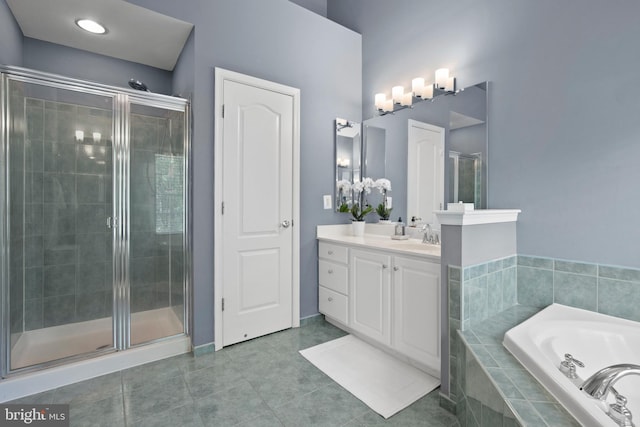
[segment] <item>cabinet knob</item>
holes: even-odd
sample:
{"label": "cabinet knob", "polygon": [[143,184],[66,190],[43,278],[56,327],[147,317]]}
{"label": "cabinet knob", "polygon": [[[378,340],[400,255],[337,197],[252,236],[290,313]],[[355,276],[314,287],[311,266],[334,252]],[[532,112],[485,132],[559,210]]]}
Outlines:
{"label": "cabinet knob", "polygon": [[382,264],[382,268],[385,269],[389,268],[388,267],[386,264]]}
{"label": "cabinet knob", "polygon": [[333,270],[331,269],[329,269],[328,272],[329,274],[333,274]]}
{"label": "cabinet knob", "polygon": [[394,266],[393,270],[396,271],[400,270],[399,269],[399,268],[400,267]]}
{"label": "cabinet knob", "polygon": [[328,253],[328,255],[333,255],[334,252],[331,250],[329,250]]}
{"label": "cabinet knob", "polygon": [[331,302],[333,301],[333,298],[332,297],[328,297],[328,301]]}

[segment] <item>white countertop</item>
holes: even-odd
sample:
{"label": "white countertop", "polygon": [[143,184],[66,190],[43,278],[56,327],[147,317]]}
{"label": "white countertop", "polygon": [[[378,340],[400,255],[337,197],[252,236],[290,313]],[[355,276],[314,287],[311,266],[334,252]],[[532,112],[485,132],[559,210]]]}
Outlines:
{"label": "white countertop", "polygon": [[351,234],[351,224],[346,225],[323,225],[317,226],[317,240],[347,244],[351,246],[357,246],[365,248],[379,249],[400,254],[418,256],[440,262],[441,249],[440,245],[422,243],[421,239],[395,240],[391,239],[394,227],[393,225],[366,224],[365,233],[362,237],[356,237]]}

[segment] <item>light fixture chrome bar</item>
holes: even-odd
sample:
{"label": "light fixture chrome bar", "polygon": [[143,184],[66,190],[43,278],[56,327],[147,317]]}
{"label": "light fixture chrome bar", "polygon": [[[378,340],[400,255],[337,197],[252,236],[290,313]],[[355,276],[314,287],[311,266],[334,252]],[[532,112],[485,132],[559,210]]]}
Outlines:
{"label": "light fixture chrome bar", "polygon": [[375,96],[375,108],[380,116],[391,114],[409,108],[415,103],[427,100],[432,102],[436,97],[444,95],[455,95],[461,91],[456,89],[456,78],[449,75],[449,69],[443,68],[436,70],[435,83],[431,84],[425,85],[425,79],[419,77],[412,80],[412,85],[411,92],[405,93],[403,86],[394,86],[392,89],[392,95],[391,99],[387,99],[385,93],[377,93]]}

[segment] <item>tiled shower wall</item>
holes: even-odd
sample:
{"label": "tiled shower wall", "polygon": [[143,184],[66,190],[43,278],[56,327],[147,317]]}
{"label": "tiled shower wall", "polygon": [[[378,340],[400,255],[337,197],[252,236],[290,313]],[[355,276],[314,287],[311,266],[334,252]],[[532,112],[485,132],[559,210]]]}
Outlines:
{"label": "tiled shower wall", "polygon": [[[111,210],[111,111],[68,104],[25,98],[27,137],[24,141],[24,243],[24,331],[110,316],[112,304],[111,255],[111,238],[105,221]],[[83,130],[85,138],[76,140],[76,130]],[[20,250],[11,252],[12,258],[20,255]],[[93,132],[100,132],[100,140],[93,137]],[[19,305],[20,301],[12,299],[11,306]],[[11,289],[20,287],[12,280]],[[14,229],[12,224],[12,233],[17,232],[18,223]],[[12,199],[12,207],[20,202]]]}
{"label": "tiled shower wall", "polygon": [[[182,121],[170,115],[166,118],[135,114],[131,114],[131,250],[131,313],[170,306],[175,308],[178,318],[182,318],[183,290],[183,265],[182,218],[184,214],[182,192],[182,170],[178,163],[182,164],[183,148],[183,136]],[[170,161],[173,155],[180,161],[174,163]]]}
{"label": "tiled shower wall", "polygon": [[[22,249],[26,242],[32,243],[30,237],[25,238],[24,221],[24,168],[24,148],[22,142],[24,138],[24,127],[15,125],[22,111],[18,108],[22,105],[22,87],[17,87],[14,91],[10,91],[11,120],[10,127],[11,131],[8,163],[15,165],[9,171],[9,182],[10,188],[9,197],[12,202],[9,207],[9,228],[10,232],[9,241],[9,249],[11,253],[16,255],[9,259],[9,283],[23,283],[24,272],[22,268],[24,257]],[[20,303],[10,306],[10,331],[12,338],[12,346],[16,341],[23,330],[24,304]],[[12,286],[9,290],[9,300],[22,302],[24,298],[24,290],[22,286]]]}
{"label": "tiled shower wall", "polygon": [[[26,118],[26,137],[15,134],[11,138],[10,177],[11,193],[10,228],[11,242],[10,265],[10,300],[12,333],[112,316],[112,248],[111,233],[105,225],[112,208],[112,111],[108,110],[22,97],[12,105],[22,105],[23,110],[13,112]],[[158,217],[156,191],[158,183],[156,175],[156,153],[178,156],[177,164],[183,154],[182,121],[132,115],[131,132],[132,157],[131,170],[131,312],[173,306],[178,318],[182,318],[183,290],[183,261],[182,230],[156,228]],[[181,183],[179,188],[164,188],[164,194],[179,206],[174,214],[183,216]],[[84,139],[77,139],[76,130],[84,131]],[[166,215],[166,209],[159,214]]]}

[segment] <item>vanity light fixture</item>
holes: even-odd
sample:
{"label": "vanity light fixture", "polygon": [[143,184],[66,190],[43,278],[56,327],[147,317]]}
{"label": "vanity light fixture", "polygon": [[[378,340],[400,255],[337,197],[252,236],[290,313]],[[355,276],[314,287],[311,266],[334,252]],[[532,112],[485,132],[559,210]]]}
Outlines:
{"label": "vanity light fixture", "polygon": [[449,69],[445,68],[440,68],[435,71],[435,84],[437,89],[444,89],[446,85],[449,78]]}
{"label": "vanity light fixture", "polygon": [[375,105],[377,110],[385,112],[392,112],[394,108],[393,100],[391,99],[387,100],[385,94],[383,93],[379,93],[375,95]]}
{"label": "vanity light fixture", "polygon": [[401,86],[394,86],[392,89],[392,95],[393,103],[396,104],[401,104],[402,99],[404,94],[404,88]]}
{"label": "vanity light fixture", "polygon": [[379,93],[375,95],[375,105],[377,111],[382,115],[395,112],[405,108],[411,108],[413,102],[417,102],[425,100],[433,101],[436,96],[443,95],[455,95],[458,91],[456,88],[456,81],[455,77],[449,75],[449,69],[445,68],[441,68],[435,71],[435,83],[431,84],[425,84],[425,79],[420,77],[413,79],[410,92],[405,93],[403,86],[393,86],[391,99],[387,99],[385,93]]}
{"label": "vanity light fixture", "polygon": [[75,21],[76,25],[82,29],[86,31],[94,34],[103,35],[107,33],[107,30],[105,26],[91,19],[85,18],[80,18]]}
{"label": "vanity light fixture", "polygon": [[337,158],[337,166],[339,167],[348,168],[350,165],[350,159],[346,158]]}

